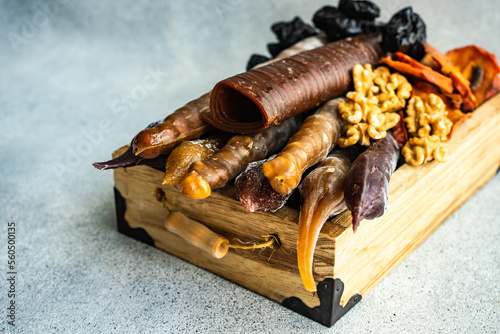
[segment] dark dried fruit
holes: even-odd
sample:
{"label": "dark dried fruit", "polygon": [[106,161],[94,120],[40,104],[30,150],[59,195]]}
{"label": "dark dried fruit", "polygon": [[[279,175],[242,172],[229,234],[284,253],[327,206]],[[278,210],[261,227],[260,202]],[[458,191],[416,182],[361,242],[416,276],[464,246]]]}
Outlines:
{"label": "dark dried fruit", "polygon": [[308,37],[316,35],[317,31],[310,25],[303,22],[299,17],[295,17],[292,21],[286,22],[278,22],[273,24],[271,28],[278,40],[278,43],[268,43],[268,49],[272,56],[274,57],[278,54],[283,50],[296,43]]}
{"label": "dark dried fruit", "polygon": [[267,61],[271,59],[271,58],[262,55],[256,54],[252,54],[252,55],[247,64],[247,71],[258,65]]}
{"label": "dark dried fruit", "polygon": [[273,157],[250,163],[245,171],[238,176],[235,181],[235,185],[238,191],[238,197],[244,209],[251,212],[258,211],[267,211],[274,212],[281,208],[286,202],[290,195],[283,195],[275,191],[263,173],[262,166],[265,162],[273,158]]}
{"label": "dark dried fruit", "polygon": [[292,21],[288,22],[279,22],[272,25],[271,29],[275,34],[281,44],[285,45],[290,46],[296,43],[305,38],[316,35],[317,31],[313,27],[308,24],[304,23],[299,17],[295,17]]}
{"label": "dark dried fruit", "polygon": [[281,51],[285,49],[280,43],[268,43],[267,46],[267,48],[272,57],[273,58],[277,56]]}
{"label": "dark dried fruit", "polygon": [[335,41],[351,36],[362,34],[367,34],[380,31],[381,25],[374,21],[349,17],[348,15],[338,8],[330,6],[325,6],[315,13],[313,20],[315,26],[326,33],[330,40]]}
{"label": "dark dried fruit", "polygon": [[382,45],[385,51],[394,52],[399,51],[405,53],[415,59],[420,60],[424,55],[424,50],[423,45],[426,41],[426,27],[424,22],[418,14],[413,12],[412,7],[406,7],[395,14],[387,24],[384,30]]}
{"label": "dark dried fruit", "polygon": [[369,20],[373,20],[378,17],[379,17],[380,13],[380,9],[377,5],[370,1],[362,0],[340,0],[338,7],[343,12],[348,16],[355,19]]}

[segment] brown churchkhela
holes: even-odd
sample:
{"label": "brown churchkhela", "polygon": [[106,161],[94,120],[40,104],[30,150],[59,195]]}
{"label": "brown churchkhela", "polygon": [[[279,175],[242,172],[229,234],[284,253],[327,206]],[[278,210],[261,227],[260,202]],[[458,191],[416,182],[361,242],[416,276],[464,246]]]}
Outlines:
{"label": "brown churchkhela", "polygon": [[212,127],[200,118],[201,114],[210,112],[208,104],[210,97],[210,93],[208,93],[192,101],[180,108],[153,127],[145,129],[138,133],[132,141],[132,146],[134,154],[147,159],[151,159],[168,152],[178,144],[180,140],[184,140],[195,139],[212,128]]}
{"label": "brown churchkhela", "polygon": [[337,109],[338,105],[342,99],[332,99],[324,104],[317,112],[306,119],[298,131],[289,141],[284,149],[273,160],[266,162],[263,166],[263,172],[269,181],[274,190],[281,194],[285,195],[291,193],[298,185],[305,170],[324,159],[336,144],[341,134],[342,126],[344,123]]}
{"label": "brown churchkhela", "polygon": [[249,163],[263,159],[283,147],[292,134],[296,132],[300,125],[302,119],[301,114],[285,121],[279,125],[268,128],[265,130],[252,135],[236,135],[231,138],[225,146],[210,158],[204,161],[197,161],[192,164],[188,173],[180,182],[178,186],[183,194],[191,198],[198,199],[206,198],[211,194],[211,190],[222,187],[229,181],[245,170]]}
{"label": "brown churchkhela", "polygon": [[368,36],[364,35],[334,42],[318,48],[295,55],[226,79],[218,83],[213,89],[210,101],[210,110],[211,118],[206,118],[210,123],[220,129],[231,132],[240,133],[251,133],[259,131],[273,124],[278,124],[288,117],[308,110],[344,93],[352,82],[351,71],[356,64],[376,64],[382,53],[377,36],[373,35]]}

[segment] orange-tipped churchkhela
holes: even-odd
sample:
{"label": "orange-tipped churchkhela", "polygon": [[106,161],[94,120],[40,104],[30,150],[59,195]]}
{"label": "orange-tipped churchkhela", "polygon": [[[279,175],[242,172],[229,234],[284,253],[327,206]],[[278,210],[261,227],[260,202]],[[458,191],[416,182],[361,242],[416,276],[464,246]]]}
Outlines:
{"label": "orange-tipped churchkhela", "polygon": [[336,144],[338,139],[341,135],[342,127],[344,123],[337,109],[338,105],[342,99],[335,99],[327,102],[314,114],[307,118],[297,132],[290,140],[282,151],[273,159],[267,162],[263,166],[263,172],[269,181],[274,190],[283,195],[287,195],[297,187],[305,170],[324,159]]}
{"label": "orange-tipped churchkhela", "polygon": [[205,139],[200,139],[188,141],[185,141],[178,145],[170,154],[165,165],[165,172],[163,184],[177,185],[178,183],[188,171],[189,168],[193,162],[207,159],[220,150],[232,135],[226,132],[219,132]]}

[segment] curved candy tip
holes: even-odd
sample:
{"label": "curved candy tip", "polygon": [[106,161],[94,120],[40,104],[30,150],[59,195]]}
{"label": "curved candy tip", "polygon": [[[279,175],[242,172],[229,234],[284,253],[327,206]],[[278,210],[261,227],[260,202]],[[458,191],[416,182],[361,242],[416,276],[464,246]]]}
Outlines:
{"label": "curved candy tip", "polygon": [[135,166],[139,164],[143,161],[143,158],[135,156],[132,152],[132,149],[129,147],[123,154],[113,159],[103,162],[97,162],[92,164],[92,166],[100,170],[104,170],[120,168]]}
{"label": "curved candy tip", "polygon": [[360,212],[355,212],[351,211],[352,218],[352,222],[353,232],[355,233],[360,224],[360,221],[364,218],[362,213]]}
{"label": "curved candy tip", "polygon": [[92,166],[97,169],[100,170],[105,170],[110,169],[109,164],[110,161],[106,161],[108,162],[100,162],[92,163]]}
{"label": "curved candy tip", "polygon": [[302,281],[304,286],[306,290],[310,292],[314,292],[317,291],[317,287],[313,278],[312,277],[309,279],[304,279],[304,277],[302,277]]}
{"label": "curved candy tip", "polygon": [[304,249],[300,250],[298,246],[297,252],[298,252],[298,266],[299,272],[304,288],[308,291],[313,292],[317,290],[313,275],[312,264],[313,259],[309,257],[300,256],[305,254],[299,254],[300,253],[304,253],[307,251]]}
{"label": "curved candy tip", "polygon": [[196,172],[192,171],[185,176],[178,185],[181,193],[190,198],[195,199],[203,199],[211,195],[211,188],[208,182],[204,179]]}

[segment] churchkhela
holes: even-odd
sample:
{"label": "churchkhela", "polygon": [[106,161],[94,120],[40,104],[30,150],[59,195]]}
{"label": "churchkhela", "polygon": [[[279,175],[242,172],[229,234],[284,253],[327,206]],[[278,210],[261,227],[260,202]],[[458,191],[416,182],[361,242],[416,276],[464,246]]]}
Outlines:
{"label": "churchkhela", "polygon": [[351,211],[353,231],[356,231],[362,219],[373,219],[382,216],[388,208],[388,198],[390,178],[396,167],[400,152],[399,147],[389,131],[384,138],[375,141],[362,153],[357,157],[347,175],[344,184],[344,198],[347,208]]}
{"label": "churchkhela", "polygon": [[341,134],[342,127],[344,122],[338,113],[337,108],[342,99],[333,99],[323,104],[321,108],[311,116],[307,117],[297,132],[291,138],[283,150],[274,158],[264,164],[262,168],[264,173],[274,190],[283,195],[287,195],[297,187],[306,169],[323,160],[333,148],[336,144]]}
{"label": "churchkhela", "polygon": [[335,149],[308,174],[301,183],[299,189],[302,201],[299,219],[297,246],[298,266],[301,277],[305,287],[309,291],[316,291],[316,284],[313,277],[313,259],[315,247],[319,236],[320,231],[326,221],[333,216],[342,212],[346,209],[344,198],[344,181],[347,174],[351,167],[352,162],[362,150],[360,146],[353,146],[346,149]]}
{"label": "churchkhela", "polygon": [[205,160],[209,158],[220,150],[227,142],[232,135],[226,132],[219,132],[205,139],[200,139],[188,141],[184,141],[173,150],[169,155],[166,162],[163,184],[177,185],[187,172],[192,163],[196,161]]}

